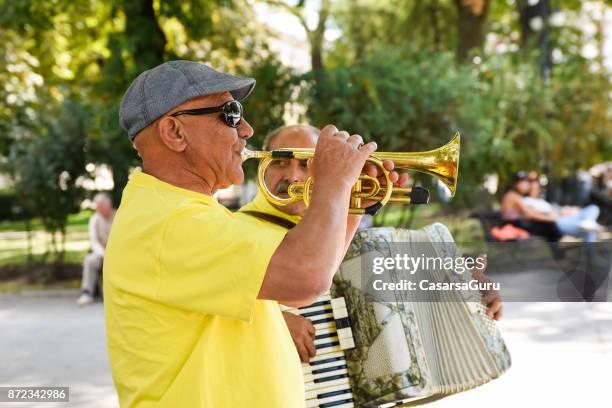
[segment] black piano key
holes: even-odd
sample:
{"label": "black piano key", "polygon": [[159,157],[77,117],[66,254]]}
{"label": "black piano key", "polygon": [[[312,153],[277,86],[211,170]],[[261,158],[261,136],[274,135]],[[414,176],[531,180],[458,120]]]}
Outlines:
{"label": "black piano key", "polygon": [[336,326],[338,330],[345,328],[350,327],[350,320],[347,318],[336,319]]}
{"label": "black piano key", "polygon": [[318,310],[304,313],[300,313],[301,316],[305,317],[318,316],[316,315],[327,314],[332,313],[332,309],[320,309],[322,310]]}
{"label": "black piano key", "polygon": [[327,322],[333,322],[334,320],[334,318],[333,317],[329,317],[321,319],[313,320],[310,322],[314,325]]}
{"label": "black piano key", "polygon": [[337,333],[326,333],[324,334],[316,335],[315,338],[315,340],[319,340],[320,339],[333,337],[337,336]]}
{"label": "black piano key", "polygon": [[322,378],[314,379],[314,383],[319,383],[324,382],[331,381],[344,378],[348,378],[348,374],[339,374],[337,375],[331,376]]}
{"label": "black piano key", "polygon": [[314,366],[318,365],[325,364],[336,361],[345,361],[345,357],[331,357],[329,358],[328,358],[312,362],[309,363],[310,366]]}
{"label": "black piano key", "polygon": [[319,405],[319,408],[327,408],[336,406],[341,405],[347,403],[353,402],[354,401],[353,398],[349,398],[349,399],[340,400],[322,404]]}
{"label": "black piano key", "polygon": [[325,343],[317,345],[315,345],[316,350],[317,349],[320,349],[334,346],[338,346],[339,345],[339,341],[335,341],[333,342]]}
{"label": "black piano key", "polygon": [[348,389],[323,393],[316,396],[317,399],[321,399],[331,397],[348,393],[351,393],[351,389],[350,388],[346,388]]}
{"label": "black piano key", "polygon": [[297,309],[301,310],[313,307],[321,306],[331,304],[331,301],[329,300],[322,300],[324,301],[319,301],[312,304],[308,306],[300,307]]}
{"label": "black piano key", "polygon": [[341,369],[347,368],[347,364],[343,364],[341,365],[330,367],[319,369],[313,370],[310,372],[314,375],[315,374],[320,374],[322,373],[335,371]]}

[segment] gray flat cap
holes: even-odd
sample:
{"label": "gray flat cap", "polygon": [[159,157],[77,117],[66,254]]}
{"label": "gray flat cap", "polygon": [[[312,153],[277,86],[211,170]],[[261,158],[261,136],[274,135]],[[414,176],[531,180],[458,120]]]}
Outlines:
{"label": "gray flat cap", "polygon": [[192,61],[178,60],[164,63],[140,74],[132,83],[124,95],[119,112],[119,124],[128,134],[129,139],[133,140],[139,132],[157,119],[184,102],[195,97],[230,91],[235,100],[241,100],[247,97],[252,91],[255,85],[255,80],[251,78],[243,78],[219,72],[204,64]]}

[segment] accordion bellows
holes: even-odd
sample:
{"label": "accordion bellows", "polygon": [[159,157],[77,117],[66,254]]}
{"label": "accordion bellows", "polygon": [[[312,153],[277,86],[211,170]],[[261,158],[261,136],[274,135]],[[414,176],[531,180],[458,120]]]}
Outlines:
{"label": "accordion bellows", "polygon": [[[355,346],[344,351],[355,407],[409,406],[431,401],[451,394],[470,389],[496,378],[509,368],[511,363],[510,355],[494,321],[486,315],[486,308],[480,303],[481,295],[476,291],[432,291],[430,300],[414,302],[404,293],[394,302],[383,302],[368,298],[362,289],[363,279],[361,259],[369,250],[394,256],[397,246],[392,243],[419,243],[419,249],[429,251],[428,256],[460,256],[449,230],[443,224],[434,224],[419,230],[403,230],[391,228],[374,228],[358,233],[352,243],[346,257],[334,279],[331,292],[333,298],[343,297],[345,301]],[[470,274],[459,274],[446,270],[437,270],[430,273],[430,279],[439,282],[470,281]]]}

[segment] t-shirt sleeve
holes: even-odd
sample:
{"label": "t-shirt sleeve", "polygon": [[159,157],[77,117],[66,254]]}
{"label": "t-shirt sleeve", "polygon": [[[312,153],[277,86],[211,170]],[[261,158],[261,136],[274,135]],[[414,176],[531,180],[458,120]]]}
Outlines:
{"label": "t-shirt sleeve", "polygon": [[158,301],[182,309],[247,321],[250,321],[252,309],[261,287],[270,259],[286,234],[276,229],[261,229],[261,225],[235,216],[220,209],[208,211],[194,211],[188,210],[179,212],[169,219],[161,241],[159,281],[157,296]]}

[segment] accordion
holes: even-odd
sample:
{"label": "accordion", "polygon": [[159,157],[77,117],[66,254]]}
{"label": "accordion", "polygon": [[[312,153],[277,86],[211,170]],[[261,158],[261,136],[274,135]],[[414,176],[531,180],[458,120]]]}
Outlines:
{"label": "accordion", "polygon": [[[336,274],[329,294],[323,296],[308,307],[283,309],[310,319],[316,330],[315,345],[317,352],[308,364],[303,364],[307,407],[329,408],[410,406],[432,401],[448,395],[476,387],[498,377],[511,366],[511,358],[493,319],[486,315],[486,307],[480,303],[481,295],[478,291],[434,293],[428,301],[404,299],[400,302],[386,302],[367,295],[361,284],[361,258],[369,251],[393,251],[393,242],[419,242],[419,246],[427,245],[436,256],[459,255],[450,232],[441,224],[434,224],[419,230],[402,230],[391,228],[375,228],[359,232],[353,241],[345,259]],[[430,278],[446,283],[470,278],[443,269],[431,274]]]}

